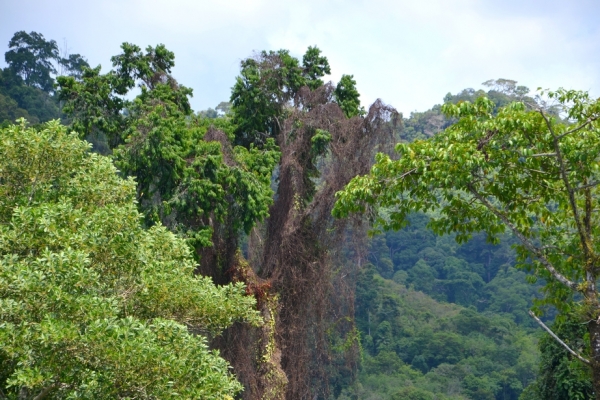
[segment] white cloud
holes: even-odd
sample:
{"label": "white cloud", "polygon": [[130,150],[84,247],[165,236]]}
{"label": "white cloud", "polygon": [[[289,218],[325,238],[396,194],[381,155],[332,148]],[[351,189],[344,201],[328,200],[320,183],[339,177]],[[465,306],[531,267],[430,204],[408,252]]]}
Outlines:
{"label": "white cloud", "polygon": [[423,110],[441,101],[445,93],[473,87],[488,79],[500,77],[514,79],[531,88],[539,86],[554,88],[561,86],[591,90],[594,95],[600,95],[600,31],[595,20],[600,10],[600,4],[592,0],[563,1],[553,0],[506,1],[446,0],[413,1],[374,0],[370,1],[308,0],[301,2],[266,0],[207,1],[179,0],[168,2],[133,0],[111,0],[100,2],[21,0],[6,0],[0,8],[0,40],[6,42],[16,30],[35,30],[59,41],[64,37],[75,52],[85,54],[93,64],[101,63],[107,69],[110,56],[116,54],[121,42],[128,41],[144,46],[163,43],[176,54],[175,76],[184,84],[195,89],[193,105],[197,109],[215,106],[220,101],[228,98],[240,61],[257,50],[287,48],[296,56],[301,56],[309,45],[318,45],[330,61],[334,81],[346,72],[355,76],[365,104],[379,97],[403,111]]}

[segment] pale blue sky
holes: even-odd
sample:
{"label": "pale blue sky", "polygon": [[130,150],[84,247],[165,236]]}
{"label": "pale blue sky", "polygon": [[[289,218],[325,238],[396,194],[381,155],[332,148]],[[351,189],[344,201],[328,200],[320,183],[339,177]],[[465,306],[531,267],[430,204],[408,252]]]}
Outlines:
{"label": "pale blue sky", "polygon": [[163,43],[177,55],[174,75],[179,82],[194,89],[193,108],[197,110],[215,106],[227,98],[239,69],[239,61],[256,51],[286,48],[299,58],[309,45],[317,45],[329,59],[334,82],[343,74],[354,74],[364,106],[380,98],[406,114],[416,110],[424,110],[442,101],[444,95],[468,87],[479,88],[482,81],[498,78],[514,79],[531,88],[567,88],[589,90],[595,96],[600,96],[600,0],[524,0],[484,1],[468,0],[372,1],[306,0],[293,2],[278,0],[215,1],[172,0],[168,1],[132,0],[79,1],[69,0],[0,0],[0,53],[4,53],[14,32],[21,30],[38,32],[60,44],[66,39],[71,52],[84,54],[92,66],[101,64],[106,72],[110,67],[110,56],[117,54],[121,43],[127,41],[144,47]]}

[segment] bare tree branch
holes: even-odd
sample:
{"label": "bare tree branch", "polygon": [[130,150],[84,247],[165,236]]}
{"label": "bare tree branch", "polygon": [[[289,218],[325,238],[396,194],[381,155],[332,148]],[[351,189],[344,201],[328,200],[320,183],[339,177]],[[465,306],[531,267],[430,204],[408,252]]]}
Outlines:
{"label": "bare tree branch", "polygon": [[543,329],[544,329],[570,353],[581,361],[587,364],[591,364],[589,360],[583,357],[573,350],[563,341],[544,324],[530,309],[529,314]]}
{"label": "bare tree branch", "polygon": [[582,129],[593,122],[597,119],[599,119],[596,117],[594,118],[588,118],[588,120],[581,125],[566,132],[562,134],[557,137],[559,139],[561,139],[566,136],[572,133],[574,133]]}
{"label": "bare tree branch", "polygon": [[400,176],[396,178],[396,177],[383,180],[384,183],[389,185],[396,181],[404,178],[409,175],[413,173],[418,169],[414,168],[404,173]]}
{"label": "bare tree branch", "polygon": [[581,186],[575,188],[574,191],[577,191],[594,187],[600,184],[600,182],[594,182]]}
{"label": "bare tree branch", "polygon": [[[541,108],[539,111],[544,119],[549,130],[553,137],[554,146],[561,176],[562,179],[568,194],[570,205],[580,238],[585,258],[589,260],[593,250],[590,247],[590,238],[587,233],[582,222],[572,186],[568,177],[567,170],[559,145],[559,138],[555,133],[551,123]],[[585,124],[576,129],[582,129],[586,124]]]}
{"label": "bare tree branch", "polygon": [[521,232],[517,228],[508,218],[472,187],[472,185],[468,185],[469,190],[478,200],[504,223],[516,235],[526,248],[536,256],[544,266],[547,271],[551,273],[554,278],[572,290],[577,291],[577,284],[566,277],[556,270],[556,269],[544,255],[542,251],[537,247]]}
{"label": "bare tree branch", "polygon": [[528,156],[531,157],[556,157],[557,154],[555,153],[538,153],[540,154],[535,154]]}
{"label": "bare tree branch", "polygon": [[37,396],[32,399],[34,400],[41,400],[45,398],[57,385],[58,384],[53,384],[49,386],[48,386],[41,391]]}

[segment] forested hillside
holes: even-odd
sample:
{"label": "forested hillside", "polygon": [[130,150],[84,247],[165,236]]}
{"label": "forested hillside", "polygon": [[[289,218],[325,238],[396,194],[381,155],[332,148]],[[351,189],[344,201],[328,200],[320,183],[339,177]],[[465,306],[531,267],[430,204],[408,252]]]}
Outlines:
{"label": "forested hillside", "polygon": [[[582,92],[557,91],[539,97],[513,80],[499,79],[443,97],[444,104],[406,117],[379,100],[365,107],[350,73],[331,83],[329,59],[315,46],[298,58],[286,50],[264,50],[242,60],[228,99],[215,99],[215,109],[191,110],[192,91],[171,74],[177,58],[163,44],[143,48],[129,42],[116,49],[110,66],[89,66],[83,55],[68,53],[36,31],[15,33],[4,56],[8,66],[0,72],[0,399],[85,398],[396,399],[584,399],[600,397],[600,377],[594,350],[597,314],[595,216],[600,105]],[[562,345],[539,326],[546,323],[565,341]]]}

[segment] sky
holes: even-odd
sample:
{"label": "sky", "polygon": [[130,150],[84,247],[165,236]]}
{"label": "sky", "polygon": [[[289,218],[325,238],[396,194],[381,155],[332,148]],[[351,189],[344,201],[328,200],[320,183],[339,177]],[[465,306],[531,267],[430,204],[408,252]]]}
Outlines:
{"label": "sky", "polygon": [[465,88],[482,89],[481,83],[490,79],[513,79],[535,91],[538,87],[554,89],[561,87],[588,91],[596,98],[600,93],[600,0],[389,0],[308,0],[298,1],[274,0],[172,0],[168,1],[130,0],[75,1],[71,0],[0,0],[0,52],[7,52],[9,39],[16,31],[38,32],[74,53],[83,54],[92,66],[102,65],[103,71],[111,69],[110,57],[119,53],[121,43],[128,42],[144,47],[162,43],[177,56],[173,75],[180,83],[193,89],[192,107],[196,110],[206,109],[228,99],[242,60],[261,50],[289,49],[292,55],[301,58],[308,46],[318,46],[329,60],[332,74],[325,78],[337,82],[343,73],[354,75],[363,105],[368,106],[378,98],[395,107],[407,116],[413,111],[423,111],[442,102],[447,92],[456,93]]}

